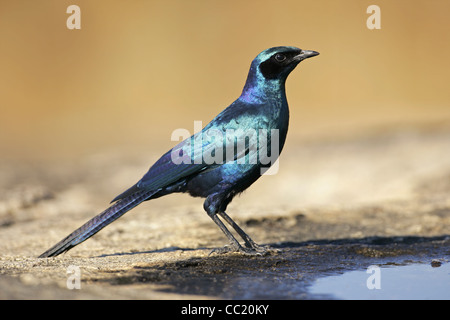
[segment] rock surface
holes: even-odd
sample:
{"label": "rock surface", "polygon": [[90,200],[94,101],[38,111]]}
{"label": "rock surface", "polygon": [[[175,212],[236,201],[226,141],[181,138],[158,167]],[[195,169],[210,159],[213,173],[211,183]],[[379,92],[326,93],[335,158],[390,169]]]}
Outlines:
{"label": "rock surface", "polygon": [[[410,261],[447,263],[450,253],[450,126],[434,128],[406,128],[326,141],[288,141],[280,160],[278,173],[263,177],[229,206],[228,212],[256,242],[279,248],[280,252],[273,255],[250,257],[237,254],[209,255],[212,249],[226,244],[226,239],[202,209],[202,200],[183,195],[172,195],[142,204],[79,246],[56,258],[36,259],[38,255],[106,207],[111,199],[140,178],[159,154],[143,154],[133,150],[105,152],[63,162],[49,160],[44,162],[3,162],[0,171],[0,299],[237,299],[256,298],[279,299],[318,298],[308,294],[308,286],[318,277],[377,264]],[[73,266],[80,271],[81,290],[69,290]]]}

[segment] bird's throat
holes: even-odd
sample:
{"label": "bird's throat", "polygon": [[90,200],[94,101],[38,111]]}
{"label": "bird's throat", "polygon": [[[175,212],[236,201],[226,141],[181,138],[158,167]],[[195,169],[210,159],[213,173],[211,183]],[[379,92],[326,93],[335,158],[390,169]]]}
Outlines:
{"label": "bird's throat", "polygon": [[268,81],[266,80],[261,82],[257,81],[256,84],[247,82],[244,88],[240,97],[241,100],[247,103],[258,104],[265,103],[272,100],[281,101],[286,99],[285,88],[285,81],[280,80],[276,80]]}

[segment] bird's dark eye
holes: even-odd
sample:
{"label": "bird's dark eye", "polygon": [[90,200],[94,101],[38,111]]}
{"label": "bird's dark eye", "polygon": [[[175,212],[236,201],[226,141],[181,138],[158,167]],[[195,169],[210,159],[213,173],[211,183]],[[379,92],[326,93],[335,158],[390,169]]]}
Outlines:
{"label": "bird's dark eye", "polygon": [[284,62],[282,61],[286,60],[286,56],[283,54],[277,53],[274,57],[277,62]]}

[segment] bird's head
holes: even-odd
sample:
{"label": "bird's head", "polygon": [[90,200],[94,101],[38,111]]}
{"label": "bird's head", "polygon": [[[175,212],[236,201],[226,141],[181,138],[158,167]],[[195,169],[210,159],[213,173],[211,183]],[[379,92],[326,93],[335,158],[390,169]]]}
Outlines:
{"label": "bird's head", "polygon": [[257,92],[263,89],[267,85],[272,87],[277,84],[284,85],[286,79],[290,73],[301,61],[320,54],[316,51],[304,50],[295,47],[287,46],[280,46],[267,49],[260,53],[253,61],[251,65],[246,85],[245,84],[243,95],[249,94],[248,89],[254,93],[256,88]]}
{"label": "bird's head", "polygon": [[276,79],[285,80],[289,74],[302,60],[318,55],[319,53],[315,51],[304,50],[294,47],[281,46],[283,47],[273,47],[262,52],[254,59],[254,63],[258,66],[259,70],[257,72],[261,73],[265,79],[269,80]]}

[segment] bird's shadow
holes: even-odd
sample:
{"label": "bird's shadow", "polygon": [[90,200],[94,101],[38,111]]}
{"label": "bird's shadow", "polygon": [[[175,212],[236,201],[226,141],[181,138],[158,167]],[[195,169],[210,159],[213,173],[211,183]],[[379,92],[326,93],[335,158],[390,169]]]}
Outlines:
{"label": "bird's shadow", "polygon": [[[387,237],[375,236],[360,238],[322,239],[308,241],[267,243],[271,247],[282,250],[281,252],[259,257],[231,254],[220,255],[214,254],[206,257],[187,255],[183,258],[156,264],[152,262],[137,265],[126,272],[114,274],[108,273],[106,277],[100,277],[94,280],[108,283],[113,285],[158,284],[156,291],[173,294],[183,295],[217,297],[228,299],[301,299],[308,298],[308,286],[320,277],[341,274],[346,271],[361,269],[374,264],[402,264],[417,261],[429,261],[433,258],[441,258],[447,255],[450,241],[450,235],[428,237],[412,236],[397,236]],[[101,255],[96,257],[105,257],[174,252],[180,250],[192,251],[211,248],[185,248],[173,246],[155,250],[117,253]]]}
{"label": "bird's shadow", "polygon": [[[264,243],[263,245],[276,249],[291,249],[314,245],[316,246],[335,245],[364,245],[377,246],[400,245],[413,245],[415,244],[449,240],[450,239],[450,235],[432,236],[424,237],[426,236],[414,236],[406,235],[404,236],[371,236],[359,238],[324,239],[309,240],[297,242],[293,241],[289,241],[270,243]],[[199,247],[193,248],[185,247],[172,246],[154,250],[141,251],[121,252],[94,256],[91,258],[101,258],[117,256],[138,255],[144,254],[163,253],[179,251],[186,251],[209,250],[213,251],[216,248],[210,247]]]}
{"label": "bird's shadow", "polygon": [[197,248],[186,248],[175,246],[170,246],[172,247],[168,247],[159,249],[143,251],[122,252],[113,253],[109,254],[104,254],[96,256],[91,257],[94,258],[100,258],[116,256],[138,255],[142,254],[163,253],[167,252],[184,251],[194,251],[196,250],[209,249],[205,247]]}
{"label": "bird's shadow", "polygon": [[437,241],[444,241],[450,239],[450,235],[432,236],[417,236],[406,235],[402,236],[370,236],[359,238],[351,238],[329,239],[321,239],[299,242],[295,242],[287,241],[280,243],[272,244],[276,248],[293,248],[311,245],[350,245],[354,244],[367,245],[381,246],[386,245],[411,245],[421,243],[425,243]]}

